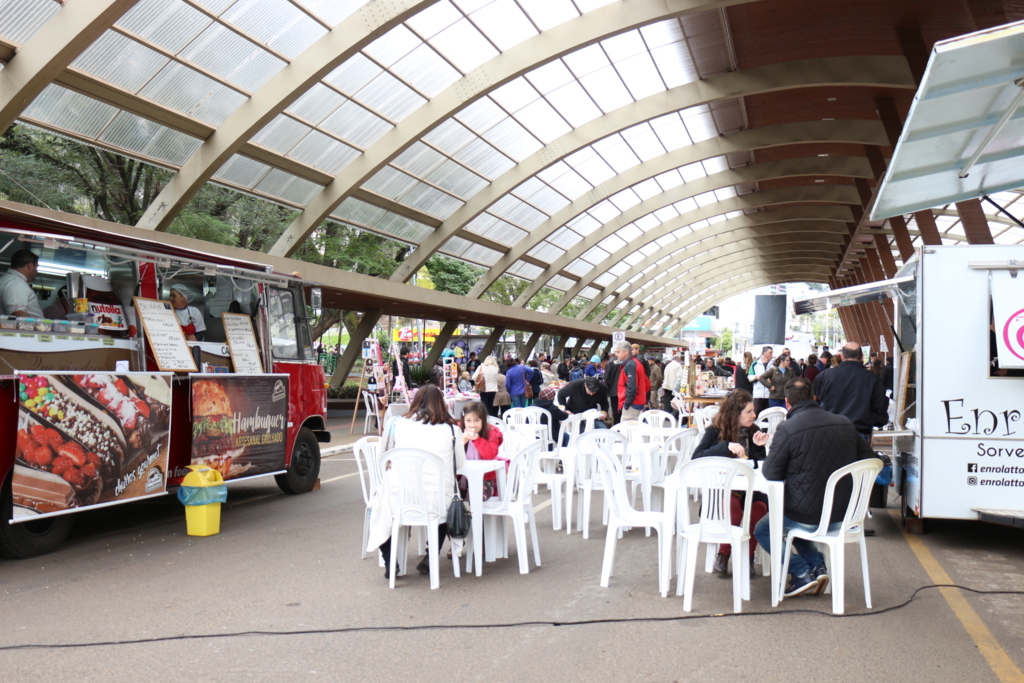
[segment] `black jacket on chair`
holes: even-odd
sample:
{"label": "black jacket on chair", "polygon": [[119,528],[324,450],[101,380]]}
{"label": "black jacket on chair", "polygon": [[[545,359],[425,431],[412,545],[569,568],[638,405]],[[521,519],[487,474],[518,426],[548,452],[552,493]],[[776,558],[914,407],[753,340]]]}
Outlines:
{"label": "black jacket on chair", "polygon": [[[774,434],[769,455],[762,465],[762,473],[766,479],[785,482],[784,515],[792,521],[808,524],[817,524],[821,518],[827,481],[831,474],[842,467],[866,458],[875,457],[865,440],[858,433],[849,418],[827,412],[813,401],[803,401],[792,407],[785,421],[780,424]],[[852,489],[851,477],[846,477],[837,484],[833,501],[831,522],[841,521],[849,501]]]}

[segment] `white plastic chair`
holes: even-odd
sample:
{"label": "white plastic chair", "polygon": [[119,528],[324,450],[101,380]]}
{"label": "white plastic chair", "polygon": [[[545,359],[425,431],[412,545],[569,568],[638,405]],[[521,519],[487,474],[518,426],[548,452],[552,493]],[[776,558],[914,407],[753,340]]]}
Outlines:
{"label": "white plastic chair", "polygon": [[[584,431],[593,427],[593,422],[597,415],[597,410],[590,410],[583,413],[572,415],[561,423],[554,450],[550,452],[542,452],[540,456],[540,467],[535,480],[535,487],[545,483],[551,492],[553,530],[560,530],[562,525],[562,511],[563,489],[565,492],[567,533],[571,533],[572,470],[575,452],[574,445],[575,441]],[[565,447],[561,446],[566,435],[568,435],[569,446]],[[562,473],[557,472],[558,464],[562,464]]]}
{"label": "white plastic chair", "polygon": [[364,434],[368,432],[371,424],[371,419],[374,426],[374,431],[377,431],[379,418],[377,396],[371,392],[363,391],[362,394],[366,416],[364,420]]}
{"label": "white plastic chair", "polygon": [[487,420],[488,424],[496,426],[504,432],[507,427],[506,423],[501,418],[489,415],[488,414]]}
{"label": "white plastic chair", "polygon": [[[865,599],[865,604],[868,609],[872,608],[867,552],[863,524],[867,511],[872,487],[882,467],[882,461],[875,458],[868,458],[843,467],[833,473],[827,481],[820,523],[815,531],[792,529],[787,535],[783,570],[777,580],[784,581],[788,571],[793,540],[799,538],[824,545],[826,549],[826,563],[830,570],[829,574],[832,587],[833,614],[844,614],[845,548],[846,543],[858,543],[860,547]],[[852,477],[852,492],[842,521],[837,531],[829,532],[830,521],[836,485],[846,476]]]}
{"label": "white plastic chair", "polygon": [[615,454],[604,447],[607,442],[595,441],[595,454],[599,475],[604,485],[609,514],[600,586],[607,588],[613,571],[617,540],[621,530],[636,527],[651,527],[656,530],[658,541],[658,563],[659,591],[663,597],[667,597],[671,567],[671,546],[675,515],[674,502],[676,497],[674,488],[669,498],[672,502],[664,512],[637,511],[630,505],[626,491],[624,473],[622,466]]}
{"label": "white plastic chair", "polygon": [[[592,495],[594,491],[605,492],[605,487],[596,463],[596,452],[600,449],[612,454],[621,463],[620,454],[625,452],[628,443],[623,435],[613,430],[592,430],[581,435],[575,442],[573,448],[575,449],[574,492],[578,495],[577,512],[578,526],[581,530],[584,539],[589,539],[589,525]],[[607,525],[609,512],[607,497],[603,503],[602,521]]]}
{"label": "white plastic chair", "polygon": [[[537,472],[542,443],[538,440],[519,442],[528,444],[511,456],[505,488],[498,495],[483,503],[483,515],[490,516],[507,517],[513,521],[520,572],[523,575],[529,572],[528,561],[528,550],[525,529],[528,523],[532,540],[535,565],[541,567],[541,560],[532,499],[534,479]],[[473,554],[468,553],[466,571],[471,573]]]}
{"label": "white plastic chair", "polygon": [[717,415],[720,409],[720,403],[716,403],[714,404],[708,405],[703,408],[703,411],[709,422]]}
{"label": "white plastic chair", "polygon": [[[735,561],[733,565],[733,591],[734,613],[742,611],[742,600],[749,600],[749,522],[754,474],[751,468],[734,459],[719,457],[706,457],[691,461],[680,469],[681,486],[697,486],[701,492],[700,520],[692,524],[688,504],[679,505],[677,568],[677,595],[684,595],[684,611],[691,612],[693,588],[697,562],[698,544],[732,544]],[[742,491],[746,494],[740,526],[732,526],[730,502],[733,491]]]}
{"label": "white plastic chair", "polygon": [[[686,428],[670,436],[661,447],[661,463],[664,468],[664,474],[656,480],[651,481],[655,491],[663,494],[666,480],[680,471],[691,459],[696,447],[698,430],[694,428]],[[652,505],[657,510],[660,502],[663,506],[664,496],[652,495]]]}
{"label": "white plastic chair", "polygon": [[639,421],[652,427],[662,429],[679,427],[676,419],[671,413],[661,410],[649,410],[640,414]]}
{"label": "white plastic chair", "polygon": [[379,459],[381,444],[381,436],[368,436],[360,439],[352,446],[358,470],[365,506],[363,538],[361,550],[361,559],[365,559],[370,525],[371,503],[381,483],[381,475],[379,467]]}
{"label": "white plastic chair", "polygon": [[392,403],[387,406],[384,413],[382,434],[386,436],[389,423],[394,419],[408,414],[410,405],[406,403]]}
{"label": "white plastic chair", "polygon": [[[403,532],[403,527],[425,527],[428,532],[428,551],[431,590],[439,587],[439,572],[438,553],[441,543],[438,526],[446,520],[447,505],[451,498],[451,492],[442,491],[448,468],[439,456],[419,449],[401,448],[388,451],[382,454],[379,459],[382,476],[382,485],[393,515],[392,542],[389,571],[391,589],[395,586],[397,556],[404,557],[403,575],[408,568],[408,533]],[[427,473],[437,482],[443,485],[427,497],[424,482]],[[459,562],[453,562],[454,576],[460,577]]]}
{"label": "white plastic chair", "polygon": [[769,436],[773,435],[777,427],[786,419],[787,411],[784,407],[772,407],[762,411],[759,415],[756,423],[758,427],[767,432]]}
{"label": "white plastic chair", "polygon": [[536,425],[546,425],[546,431],[540,434],[544,444],[541,451],[547,451],[552,444],[554,435],[552,430],[551,417],[549,412],[543,408],[535,406],[529,406],[524,409],[534,418],[530,423]]}

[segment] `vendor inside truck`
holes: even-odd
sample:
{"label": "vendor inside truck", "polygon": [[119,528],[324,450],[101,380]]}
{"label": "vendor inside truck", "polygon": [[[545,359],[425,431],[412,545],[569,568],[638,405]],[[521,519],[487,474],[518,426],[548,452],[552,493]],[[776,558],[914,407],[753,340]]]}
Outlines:
{"label": "vendor inside truck", "polygon": [[37,296],[31,285],[36,278],[38,270],[39,257],[29,249],[21,249],[12,254],[9,271],[0,278],[0,314],[36,318],[45,318],[44,313]]}

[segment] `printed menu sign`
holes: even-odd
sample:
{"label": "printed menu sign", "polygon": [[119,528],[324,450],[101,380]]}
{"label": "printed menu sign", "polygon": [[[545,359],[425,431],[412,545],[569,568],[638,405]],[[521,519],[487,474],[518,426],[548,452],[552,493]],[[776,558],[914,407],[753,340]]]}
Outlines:
{"label": "printed menu sign", "polygon": [[28,521],[43,515],[65,513],[92,506],[104,506],[164,493],[167,485],[168,435],[171,412],[171,374],[128,373],[64,374],[19,374],[19,422],[16,437],[16,457],[12,482],[13,518],[15,522]]}
{"label": "printed menu sign", "polygon": [[244,314],[225,313],[221,314],[227,341],[230,351],[234,372],[242,374],[261,374],[263,370],[257,345],[250,317]]}
{"label": "printed menu sign", "polygon": [[158,300],[133,297],[135,307],[143,323],[143,327],[158,366],[163,371],[179,371],[194,372],[198,370],[180,325],[169,302]]}
{"label": "printed menu sign", "polygon": [[[228,374],[192,374],[191,379],[192,451],[191,464],[205,465],[220,472],[225,480],[278,472],[285,470],[288,399],[288,376],[281,374],[246,375]],[[175,484],[187,472],[176,468],[172,474],[171,485]]]}

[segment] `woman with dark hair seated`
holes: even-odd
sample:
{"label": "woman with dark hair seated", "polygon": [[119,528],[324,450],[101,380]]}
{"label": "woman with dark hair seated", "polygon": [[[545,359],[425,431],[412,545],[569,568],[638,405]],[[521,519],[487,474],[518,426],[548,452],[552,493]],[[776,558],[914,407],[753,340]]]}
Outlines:
{"label": "woman with dark hair seated", "polygon": [[[443,478],[439,483],[431,470],[424,474],[424,495],[427,500],[433,500],[439,494],[446,503],[453,497],[456,488],[455,469],[464,466],[466,458],[462,432],[450,415],[441,390],[433,384],[428,383],[418,389],[413,399],[407,414],[390,422],[388,432],[385,436],[384,451],[399,448],[410,448],[424,450],[440,457],[444,463],[442,470]],[[385,562],[385,578],[389,578],[391,543],[390,535],[392,522],[390,507],[386,505],[374,505],[371,514],[371,548],[374,539],[386,535],[387,539],[379,547]],[[425,555],[416,568],[422,574],[429,574],[429,555]],[[439,526],[438,537],[441,544],[447,535],[447,525],[443,522]]]}
{"label": "woman with dark hair seated", "polygon": [[[693,458],[713,456],[747,459],[761,462],[766,456],[765,446],[769,436],[755,425],[756,416],[752,395],[744,390],[735,390],[719,404],[720,408],[693,454]],[[750,526],[750,550],[751,576],[755,575],[753,569],[753,559],[757,541],[753,536],[754,525],[767,513],[767,498],[764,493],[755,492],[751,505]],[[713,572],[726,576],[731,550],[731,545],[721,544],[715,559]],[[732,525],[741,524],[745,494],[737,492],[732,494],[730,504]]]}

